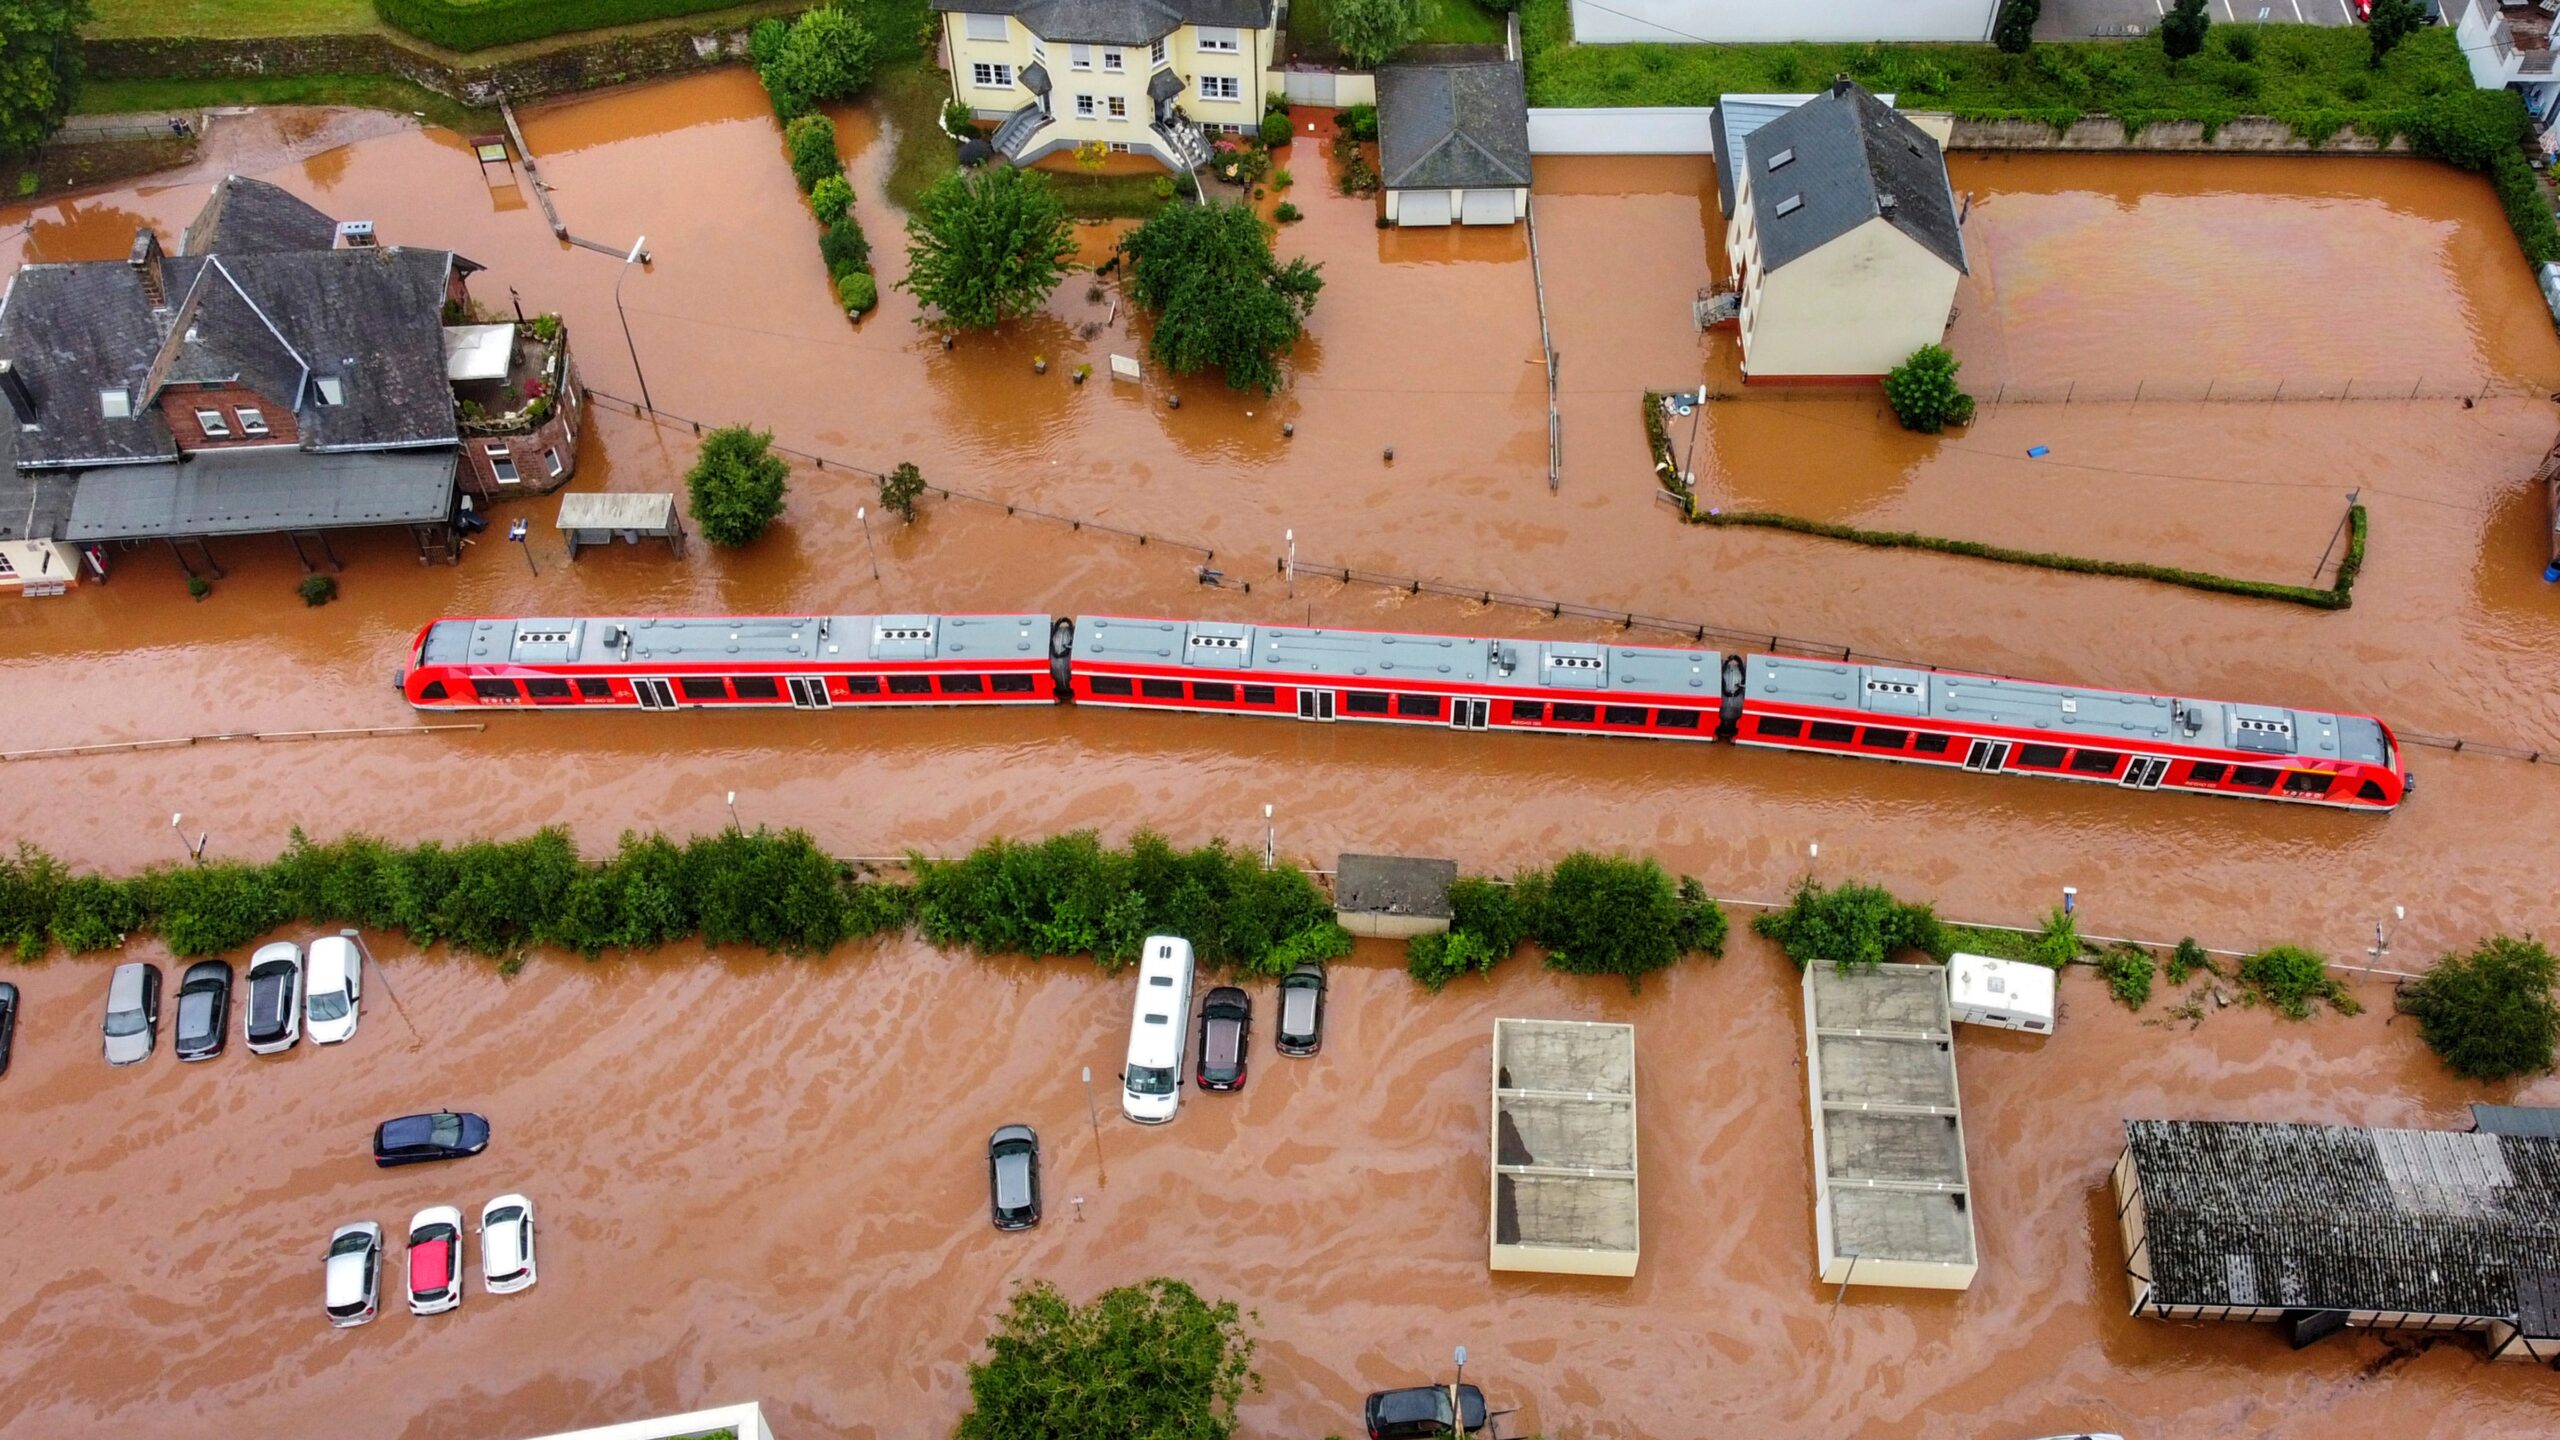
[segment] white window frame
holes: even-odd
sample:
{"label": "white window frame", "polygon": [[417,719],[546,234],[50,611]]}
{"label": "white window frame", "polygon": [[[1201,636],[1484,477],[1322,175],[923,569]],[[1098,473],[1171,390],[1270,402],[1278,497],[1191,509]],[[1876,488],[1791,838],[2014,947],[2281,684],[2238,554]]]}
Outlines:
{"label": "white window frame", "polygon": [[998,62],[972,62],[972,88],[1001,90],[1014,88],[1013,66]]}
{"label": "white window frame", "polygon": [[240,430],[245,436],[260,437],[270,434],[269,427],[260,409],[253,407],[238,407],[235,411]]}
{"label": "white window frame", "polygon": [[1195,48],[1200,52],[1234,54],[1241,52],[1240,33],[1237,29],[1222,27],[1196,27]]}
{"label": "white window frame", "polygon": [[1237,77],[1204,74],[1198,77],[1199,97],[1205,101],[1235,102],[1241,99],[1241,82]]}
{"label": "white window frame", "polygon": [[1166,38],[1160,37],[1151,44],[1151,67],[1156,68],[1164,68],[1170,64],[1168,42]]}
{"label": "white window frame", "polygon": [[1075,43],[1070,45],[1069,67],[1074,71],[1091,72],[1094,68],[1094,49],[1090,44]]}
{"label": "white window frame", "polygon": [[502,442],[487,442],[484,446],[484,455],[489,462],[495,482],[502,485],[520,484],[521,477],[512,454],[507,445]]}
{"label": "white window frame", "polygon": [[100,389],[99,395],[102,418],[131,418],[133,414],[132,392],[129,387],[117,386]]}
{"label": "white window frame", "polygon": [[1080,118],[1095,118],[1096,112],[1095,96],[1088,94],[1077,94],[1074,98],[1076,115]]}
{"label": "white window frame", "polygon": [[1127,101],[1125,96],[1113,95],[1107,98],[1109,118],[1115,121],[1126,121],[1128,117]]}
{"label": "white window frame", "polygon": [[344,386],[342,380],[335,376],[319,376],[314,380],[317,403],[322,406],[337,406],[344,404]]}
{"label": "white window frame", "polygon": [[982,42],[1003,42],[1009,38],[1008,16],[971,12],[964,15],[963,33],[966,40]]}
{"label": "white window frame", "polygon": [[1123,50],[1115,48],[1107,48],[1102,53],[1102,69],[1107,73],[1126,74],[1126,56]]}
{"label": "white window frame", "polygon": [[546,447],[543,453],[550,478],[559,478],[565,471],[565,464],[557,447]]}
{"label": "white window frame", "polygon": [[231,436],[232,430],[222,411],[217,408],[195,408],[194,415],[201,431],[208,439],[225,439]]}

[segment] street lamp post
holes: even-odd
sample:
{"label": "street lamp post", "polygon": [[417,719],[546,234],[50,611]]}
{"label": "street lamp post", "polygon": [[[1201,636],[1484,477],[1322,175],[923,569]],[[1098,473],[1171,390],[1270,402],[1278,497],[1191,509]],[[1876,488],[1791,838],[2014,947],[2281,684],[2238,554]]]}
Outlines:
{"label": "street lamp post", "polygon": [[1456,1378],[1450,1392],[1453,1434],[1465,1435],[1465,1420],[1462,1401],[1464,1365],[1468,1356],[1465,1345],[1455,1347]]}
{"label": "street lamp post", "polygon": [[735,806],[736,791],[732,790],[725,793],[725,802],[731,821],[731,828],[736,831],[742,829]]}
{"label": "street lamp post", "polygon": [[1273,823],[1274,807],[1267,803],[1262,807],[1266,823],[1266,840],[1263,867],[1266,871],[1274,868],[1276,857],[1276,828]]}
{"label": "street lamp post", "polygon": [[626,258],[624,270],[618,274],[614,290],[614,299],[620,321],[626,337],[626,344],[643,399],[644,407],[654,415],[654,407],[622,302],[622,285],[632,267],[644,258],[646,238],[644,234],[638,238]]}
{"label": "street lamp post", "polygon": [[538,577],[538,566],[531,552],[529,541],[529,522],[520,518],[512,521],[508,533],[508,540],[518,544],[527,561],[530,572]]}
{"label": "street lamp post", "polygon": [[200,865],[203,861],[206,845],[209,840],[209,830],[203,831],[194,842],[188,842],[181,824],[183,817],[182,813],[173,813],[170,824],[193,862]]}
{"label": "street lamp post", "polygon": [[1097,1171],[1101,1187],[1107,1188],[1107,1168],[1104,1161],[1098,1122],[1098,1111],[1094,1097],[1091,1066],[1082,1068],[1082,1076],[1087,1093],[1089,1122],[1096,1150]]}
{"label": "street lamp post", "polygon": [[2405,906],[2395,904],[2392,908],[2392,919],[2387,929],[2385,921],[2377,920],[2374,927],[2374,942],[2368,949],[2368,975],[2390,952],[2390,940],[2398,922],[2405,920]]}
{"label": "street lamp post", "polygon": [[1284,561],[1284,573],[1287,582],[1289,598],[1295,599],[1294,578],[1295,544],[1294,528],[1284,530],[1284,538],[1286,546],[1286,557]]}
{"label": "street lamp post", "polygon": [[873,543],[867,527],[867,507],[857,507],[857,518],[866,542],[866,551],[869,556],[871,569],[876,583],[881,583],[881,578],[876,556],[876,548]]}
{"label": "street lamp post", "polygon": [[1702,381],[1696,393],[1692,410],[1693,425],[1681,476],[1684,486],[1694,490],[1694,452],[1707,395],[1706,384]]}
{"label": "street lamp post", "polygon": [[2065,915],[2072,915],[2076,913],[2076,904],[2077,892],[2076,887],[2067,885],[2062,888],[2062,910]]}

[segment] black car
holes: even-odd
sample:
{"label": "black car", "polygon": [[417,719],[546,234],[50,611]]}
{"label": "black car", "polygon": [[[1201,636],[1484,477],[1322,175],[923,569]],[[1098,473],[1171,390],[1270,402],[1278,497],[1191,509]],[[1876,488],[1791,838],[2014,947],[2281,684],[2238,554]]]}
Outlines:
{"label": "black car", "polygon": [[1036,1225],[1041,1217],[1038,1139],[1030,1126],[1009,1123],[992,1133],[988,1149],[993,1224],[1000,1230],[1022,1230]]}
{"label": "black car", "polygon": [[377,1165],[386,1168],[410,1164],[461,1158],[480,1153],[489,1144],[490,1130],[485,1118],[476,1114],[440,1111],[396,1118],[378,1126],[373,1138],[373,1156]]}
{"label": "black car", "polygon": [[[1364,1413],[1369,1440],[1424,1440],[1452,1433],[1451,1386],[1438,1385],[1374,1392],[1367,1397]],[[1466,1433],[1472,1434],[1482,1429],[1486,1422],[1484,1398],[1478,1387],[1463,1384],[1456,1386],[1460,1420]]]}
{"label": "black car", "polygon": [[198,1061],[212,1058],[223,1052],[227,1037],[228,1008],[234,974],[227,961],[209,960],[192,965],[185,971],[178,996],[174,1048],[180,1061]]}
{"label": "black car", "polygon": [[0,982],[0,1074],[6,1073],[12,1051],[14,1030],[19,1001],[17,989],[13,984]]}
{"label": "black car", "polygon": [[1311,963],[1301,965],[1280,980],[1279,1011],[1275,1033],[1275,1048],[1283,1055],[1298,1057],[1312,1056],[1321,1049],[1326,980],[1322,965]]}
{"label": "black car", "polygon": [[1241,1089],[1246,1082],[1251,1018],[1251,1002],[1245,991],[1233,986],[1220,986],[1210,991],[1202,1003],[1196,1081],[1203,1091],[1233,1091]]}

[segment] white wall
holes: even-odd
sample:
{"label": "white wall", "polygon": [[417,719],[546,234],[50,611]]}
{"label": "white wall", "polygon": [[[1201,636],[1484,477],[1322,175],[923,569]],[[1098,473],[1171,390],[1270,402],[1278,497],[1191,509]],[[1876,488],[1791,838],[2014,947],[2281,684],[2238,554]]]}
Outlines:
{"label": "white wall", "polygon": [[1955,269],[1879,217],[1776,269],[1762,272],[1758,302],[1746,316],[1745,373],[1746,380],[1883,376],[1921,346],[1942,342],[1959,278]]}
{"label": "white wall", "polygon": [[1580,43],[1671,42],[1692,41],[1731,42],[1910,40],[1978,41],[1987,39],[1998,0],[1714,0],[1609,0],[1607,10],[1572,0],[1573,37]]}
{"label": "white wall", "polygon": [[776,1440],[764,1420],[757,1401],[647,1420],[630,1422],[548,1436],[539,1440],[664,1440],[668,1437],[690,1436],[731,1427],[737,1431],[740,1440]]}
{"label": "white wall", "polygon": [[1528,113],[1528,137],[1531,154],[1712,154],[1711,107],[1581,108],[1532,108]]}

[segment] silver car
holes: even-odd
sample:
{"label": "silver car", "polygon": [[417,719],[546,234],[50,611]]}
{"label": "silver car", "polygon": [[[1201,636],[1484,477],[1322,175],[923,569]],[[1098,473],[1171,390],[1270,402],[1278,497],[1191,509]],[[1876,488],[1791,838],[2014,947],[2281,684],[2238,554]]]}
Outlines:
{"label": "silver car", "polygon": [[147,1059],[155,1049],[160,1007],[160,975],[156,965],[134,962],[120,965],[113,971],[103,1025],[105,1058],[110,1065],[130,1065]]}

